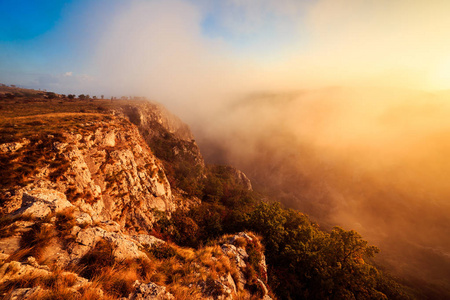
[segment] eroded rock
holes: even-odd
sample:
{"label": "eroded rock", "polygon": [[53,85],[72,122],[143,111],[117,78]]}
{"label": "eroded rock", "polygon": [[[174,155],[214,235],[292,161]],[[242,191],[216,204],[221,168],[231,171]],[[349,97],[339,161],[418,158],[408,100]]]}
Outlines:
{"label": "eroded rock", "polygon": [[64,194],[58,191],[49,189],[41,188],[36,188],[23,193],[22,200],[22,206],[19,210],[14,213],[19,214],[24,214],[29,215],[35,218],[42,218],[53,212],[60,212],[69,207],[73,207],[73,205],[69,202]]}
{"label": "eroded rock", "polygon": [[166,290],[166,287],[162,286],[156,284],[151,282],[146,284],[135,281],[135,291],[129,295],[128,299],[133,300],[169,300],[174,299],[174,296]]}

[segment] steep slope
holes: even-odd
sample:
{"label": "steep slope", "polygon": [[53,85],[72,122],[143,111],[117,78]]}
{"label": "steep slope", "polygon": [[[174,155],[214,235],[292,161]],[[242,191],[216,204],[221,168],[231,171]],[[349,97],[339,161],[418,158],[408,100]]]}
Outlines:
{"label": "steep slope", "polygon": [[[15,159],[3,176],[16,176],[19,168],[30,168],[29,172],[24,171],[22,184],[20,188],[12,182],[8,188],[3,187],[5,198],[5,212],[10,212],[20,206],[23,195],[37,189],[53,190],[65,194],[69,201],[96,220],[102,221],[109,220],[117,221],[125,229],[149,229],[154,219],[154,211],[172,211],[175,207],[170,187],[161,165],[141,137],[137,129],[123,119],[114,117],[95,115],[63,115],[55,114],[37,118],[29,117],[11,121],[14,127],[20,126],[23,131],[27,131],[20,141],[11,141],[2,145],[2,160]],[[50,124],[58,124],[60,128],[50,132],[45,131]]]}
{"label": "steep slope", "polygon": [[[251,292],[247,288],[248,258],[245,244],[259,249],[256,258],[265,269],[265,261],[259,238],[243,233],[234,237],[226,237],[216,245],[197,249],[183,249],[152,236],[154,222],[163,216],[167,219],[178,207],[183,209],[200,203],[179,188],[173,193],[162,163],[152,152],[136,126],[121,116],[95,113],[54,113],[45,115],[4,118],[1,123],[0,160],[2,169],[0,235],[0,296],[7,299],[40,299],[44,298],[85,299],[112,299],[124,297],[128,299],[178,299],[189,294],[189,299],[249,299],[255,292],[261,298],[270,299],[264,277],[256,285],[257,289]],[[163,127],[144,124],[141,129],[152,130],[154,136],[168,133]],[[195,162],[203,172],[203,162],[197,148],[190,147]],[[181,139],[171,135],[171,141],[179,145]],[[256,262],[253,254],[252,263]]]}
{"label": "steep slope", "polygon": [[172,114],[159,104],[141,101],[121,106],[118,110],[114,110],[114,112],[127,118],[140,129],[139,131],[156,156],[163,162],[167,176],[173,188],[176,187],[173,191],[175,195],[183,194],[183,196],[196,197],[201,197],[202,181],[205,177],[205,163],[198,147],[188,126],[177,117]]}

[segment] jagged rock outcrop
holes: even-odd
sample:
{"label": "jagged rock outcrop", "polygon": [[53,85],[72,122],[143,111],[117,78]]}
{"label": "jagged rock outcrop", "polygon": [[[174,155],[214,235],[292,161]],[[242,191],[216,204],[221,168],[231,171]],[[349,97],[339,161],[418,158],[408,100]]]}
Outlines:
{"label": "jagged rock outcrop", "polygon": [[[54,114],[52,122],[34,121],[24,125],[58,123],[57,132],[41,131],[26,133],[26,138],[11,136],[7,143],[0,144],[0,158],[5,167],[21,173],[2,175],[0,203],[0,297],[7,299],[30,299],[65,295],[76,299],[86,295],[92,299],[111,297],[119,299],[175,299],[186,293],[197,299],[250,299],[249,286],[262,298],[269,299],[265,276],[266,268],[261,243],[257,237],[244,233],[225,238],[221,244],[198,249],[183,249],[154,236],[163,237],[152,225],[161,216],[169,216],[177,208],[187,209],[201,202],[196,195],[206,175],[204,161],[188,127],[160,106],[150,103],[121,107],[114,116],[94,114]],[[232,168],[232,179],[250,191],[251,183],[242,172]],[[252,277],[247,274],[258,274]]]}
{"label": "jagged rock outcrop", "polygon": [[75,239],[75,243],[73,243],[70,252],[72,259],[76,259],[84,255],[95,246],[95,244],[101,240],[104,240],[113,246],[114,250],[113,256],[118,260],[145,258],[146,255],[141,249],[164,243],[165,242],[150,235],[143,234],[131,236],[123,233],[119,229],[115,230],[111,230],[111,227],[105,229],[98,226],[82,229],[76,226],[71,231]]}
{"label": "jagged rock outcrop", "polygon": [[[183,161],[188,161],[194,166],[198,166],[203,169],[205,165],[203,158],[191,132],[188,125],[182,122],[178,117],[174,115],[161,105],[157,103],[143,101],[123,106],[122,105],[121,109],[114,112],[118,114],[122,115],[129,119],[133,124],[137,125],[141,134],[150,145],[156,146],[155,153],[159,158],[173,161],[175,156],[181,157]],[[163,149],[158,149],[162,144],[170,146]],[[160,142],[164,139],[164,143]]]}
{"label": "jagged rock outcrop", "polygon": [[[117,111],[117,113],[125,115],[131,122],[139,127],[151,129],[155,122],[156,123],[160,124],[166,131],[172,134],[179,139],[187,141],[192,141],[194,137],[187,124],[183,123],[180,119],[169,111],[163,106],[157,103],[145,101],[141,101],[139,102],[122,106],[120,111]],[[151,133],[152,135],[159,134],[155,129]]]}
{"label": "jagged rock outcrop", "polygon": [[73,207],[73,205],[69,202],[64,194],[55,190],[52,190],[40,188],[37,188],[24,192],[22,198],[22,208],[15,212],[17,214],[22,214],[29,215],[35,218],[42,218],[53,212],[55,213],[60,212],[69,207]]}
{"label": "jagged rock outcrop", "polygon": [[[42,167],[36,175],[28,179],[31,183],[23,187],[6,191],[9,196],[3,209],[7,208],[7,213],[17,209],[16,213],[29,213],[40,218],[51,212],[57,212],[72,205],[85,214],[85,218],[90,219],[95,222],[106,220],[112,220],[118,222],[122,228],[129,230],[151,229],[155,211],[171,212],[176,208],[171,189],[162,165],[152,153],[135,126],[120,118],[112,118],[108,122],[86,123],[79,125],[84,129],[77,132],[69,132],[64,135],[63,141],[56,140],[51,136],[37,142],[46,146],[50,156],[42,158],[50,161]],[[19,148],[23,152],[32,151],[32,144],[28,143]]]}
{"label": "jagged rock outcrop", "polygon": [[8,300],[24,300],[28,299],[37,298],[38,297],[38,293],[43,289],[41,287],[37,286],[38,287],[28,288],[23,288],[15,289],[8,298]]}
{"label": "jagged rock outcrop", "polygon": [[[230,285],[229,282],[228,277],[221,282],[230,289],[234,287],[234,289],[243,290],[247,285],[251,284],[255,285],[258,290],[261,297],[266,300],[270,300],[272,298],[268,295],[267,280],[267,268],[262,246],[259,239],[244,232],[241,232],[228,238],[221,246],[222,252],[232,259],[237,267],[238,272],[236,277]],[[247,278],[245,275],[247,268],[254,268],[259,277],[254,278]],[[257,261],[257,265],[249,266],[249,255],[247,252],[246,248],[251,248],[254,256],[252,261]]]}

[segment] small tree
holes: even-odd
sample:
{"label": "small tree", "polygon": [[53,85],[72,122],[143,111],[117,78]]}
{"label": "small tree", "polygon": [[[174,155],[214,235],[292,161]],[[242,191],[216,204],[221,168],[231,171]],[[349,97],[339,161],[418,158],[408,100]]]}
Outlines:
{"label": "small tree", "polygon": [[55,93],[51,92],[47,92],[46,95],[47,99],[53,99],[57,98],[57,95]]}

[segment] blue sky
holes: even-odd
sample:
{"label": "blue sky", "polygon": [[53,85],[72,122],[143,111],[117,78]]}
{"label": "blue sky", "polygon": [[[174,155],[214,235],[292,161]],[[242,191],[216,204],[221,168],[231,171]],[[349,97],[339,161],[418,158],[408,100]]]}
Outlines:
{"label": "blue sky", "polygon": [[2,9],[0,12],[0,19],[2,31],[0,33],[0,37],[2,41],[16,41],[33,39],[53,29],[58,23],[62,17],[62,12],[65,6],[64,1],[27,1],[20,0],[16,1],[1,1]]}
{"label": "blue sky", "polygon": [[450,28],[450,21],[446,14],[450,6],[449,2],[437,0],[425,2],[402,0],[394,1],[342,0],[144,0],[48,1],[0,0],[0,82],[67,93],[131,93],[161,98],[200,97],[198,90],[209,90],[210,94],[228,91],[240,92],[264,87],[268,89],[292,89],[336,85],[394,85],[432,89],[448,88],[450,80]]}
{"label": "blue sky", "polygon": [[[95,73],[90,66],[91,54],[96,45],[97,40],[104,34],[106,25],[112,22],[120,11],[126,10],[132,2],[111,0],[87,1],[59,1],[1,0],[0,5],[0,76],[1,82],[27,86],[48,88],[53,83],[63,74],[69,73],[89,76]],[[280,23],[277,16],[269,13],[256,23],[254,27],[240,31],[223,24],[221,18],[226,16],[226,7],[219,1],[212,1],[206,4],[193,1],[189,2],[198,4],[202,11],[200,26],[201,34],[210,39],[221,39],[231,46],[232,52],[250,55],[255,46],[260,48],[259,53],[274,54],[278,44],[289,41],[288,31],[284,30],[277,31]],[[245,11],[237,8],[231,10],[232,17],[242,23],[237,26],[247,26]]]}
{"label": "blue sky", "polygon": [[0,60],[0,82],[33,87],[52,88],[52,85],[63,89],[72,87],[53,85],[59,81],[59,77],[69,73],[87,76],[91,71],[89,67],[90,54],[95,44],[96,39],[101,35],[101,25],[118,10],[126,6],[126,2],[99,0],[101,1],[60,1],[0,0],[0,8]]}

